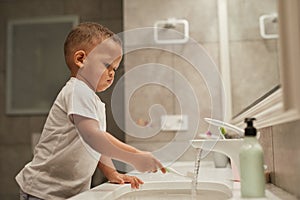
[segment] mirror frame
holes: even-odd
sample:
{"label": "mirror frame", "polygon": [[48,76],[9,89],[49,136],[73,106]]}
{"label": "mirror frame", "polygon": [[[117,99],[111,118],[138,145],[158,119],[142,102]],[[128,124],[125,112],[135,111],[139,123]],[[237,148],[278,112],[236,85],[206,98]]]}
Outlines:
{"label": "mirror frame", "polygon": [[[244,118],[249,117],[253,117],[257,118],[256,126],[259,128],[268,127],[283,123],[289,122],[300,119],[300,69],[299,65],[300,61],[300,2],[297,0],[278,0],[279,32],[279,52],[280,88],[272,94],[238,116],[233,118],[232,114],[231,97],[231,91],[229,62],[226,58],[225,52],[220,51],[221,57],[221,71],[224,82],[224,85],[227,96],[223,102],[225,106],[225,121],[229,122],[240,127],[244,127]],[[226,39],[220,37],[220,46],[226,46]],[[220,9],[225,6],[226,6],[223,0],[219,0]],[[228,14],[223,11],[219,17],[220,19]],[[225,32],[227,27],[219,27],[221,28],[225,28]]]}
{"label": "mirror frame", "polygon": [[[34,93],[27,93],[23,91],[15,91],[12,84],[20,85],[31,88],[30,85],[19,80],[19,73],[15,73],[15,68],[26,68],[31,74],[35,67],[42,67],[37,65],[35,66],[25,65],[20,67],[20,66],[15,65],[14,60],[24,60],[24,55],[22,54],[14,55],[16,40],[16,35],[24,35],[23,29],[17,29],[20,27],[26,27],[33,25],[39,28],[32,29],[32,31],[44,30],[37,25],[64,25],[63,30],[65,31],[69,30],[70,26],[72,27],[76,26],[79,22],[79,17],[76,15],[63,15],[61,16],[36,17],[30,18],[14,19],[8,20],[7,25],[7,32],[6,65],[6,102],[5,106],[7,115],[22,115],[43,114],[47,114],[49,111],[53,100],[56,96],[47,99],[46,106],[41,107],[41,108],[34,104],[30,105],[15,106],[12,102],[12,99],[15,99],[18,103],[24,101],[24,95],[29,99],[40,99],[36,97],[35,98]],[[38,87],[42,87],[44,91],[47,90],[47,85],[43,83],[39,83]],[[32,55],[36,49],[28,49],[27,46],[29,46],[28,41],[25,45],[28,51],[32,51]],[[45,36],[51,38],[50,33],[44,31],[43,34]],[[60,70],[60,71],[55,72],[60,74],[64,72]],[[68,75],[69,73],[66,68],[65,74]],[[64,84],[61,79],[58,83]],[[39,82],[35,80],[35,84]],[[64,39],[62,34],[62,38],[60,39]],[[56,77],[50,77],[54,79]],[[19,34],[14,34],[17,32]],[[24,76],[24,73],[21,74]],[[50,75],[46,75],[49,77]]]}

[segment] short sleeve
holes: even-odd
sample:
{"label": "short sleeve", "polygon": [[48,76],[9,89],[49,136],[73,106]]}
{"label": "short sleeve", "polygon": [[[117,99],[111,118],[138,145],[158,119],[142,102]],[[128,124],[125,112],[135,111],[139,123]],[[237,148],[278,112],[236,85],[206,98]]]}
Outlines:
{"label": "short sleeve", "polygon": [[[95,94],[95,92],[88,87],[85,83],[77,79],[72,79],[75,81],[74,82],[71,86],[69,95],[66,95],[67,109],[67,114],[72,123],[74,123],[72,117],[70,116],[74,114],[89,118],[94,119],[100,122],[99,116],[97,113],[97,102],[99,101],[99,97]],[[101,154],[96,151],[85,142],[79,132],[78,133],[79,137],[83,144],[87,150],[95,159],[99,160],[101,155]]]}
{"label": "short sleeve", "polygon": [[67,113],[69,117],[73,114],[74,114],[89,118],[99,121],[98,117],[97,116],[97,98],[98,98],[94,91],[89,88],[86,84],[78,80],[74,84],[72,90],[73,90],[69,98],[69,102],[71,102],[68,109]]}

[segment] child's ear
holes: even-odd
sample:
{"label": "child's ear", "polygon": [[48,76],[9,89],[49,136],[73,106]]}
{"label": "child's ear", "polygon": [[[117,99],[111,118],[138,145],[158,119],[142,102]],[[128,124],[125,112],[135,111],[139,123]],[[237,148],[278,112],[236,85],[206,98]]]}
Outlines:
{"label": "child's ear", "polygon": [[86,57],[86,55],[85,51],[81,50],[79,50],[75,52],[74,57],[74,62],[79,68],[83,67],[83,62]]}

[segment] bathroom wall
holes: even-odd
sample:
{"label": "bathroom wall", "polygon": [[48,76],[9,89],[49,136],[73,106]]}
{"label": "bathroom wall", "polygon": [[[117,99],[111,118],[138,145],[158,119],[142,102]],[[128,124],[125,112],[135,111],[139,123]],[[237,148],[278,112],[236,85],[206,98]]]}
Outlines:
{"label": "bathroom wall", "polygon": [[[219,63],[219,43],[217,5],[217,0],[187,0],[183,2],[180,0],[124,0],[124,31],[132,31],[137,28],[153,27],[155,22],[159,20],[166,20],[169,18],[186,19],[189,23],[190,30],[189,31],[190,37],[203,46],[208,55],[212,58],[218,69]],[[206,132],[208,127],[206,122],[202,118],[211,116],[211,98],[204,78],[195,69],[193,65],[180,56],[183,52],[191,51],[193,44],[188,43],[186,44],[155,44],[153,32],[148,32],[138,35],[132,40],[129,39],[124,41],[126,48],[135,50],[128,53],[124,56],[125,73],[144,64],[157,63],[164,65],[181,74],[192,86],[199,101],[200,115],[196,116],[201,121],[197,132],[202,133]],[[162,106],[168,115],[177,114],[185,114],[180,112],[180,106],[175,94],[164,86],[152,84],[142,86],[138,86],[138,88],[130,97],[129,109],[131,119],[128,118],[125,119],[126,124],[131,123],[130,120],[134,120],[139,126],[145,126],[160,127],[160,119],[150,122],[149,111],[152,105],[158,104]],[[139,148],[150,151],[156,150],[173,141],[176,131],[161,131],[154,136],[147,138],[139,138],[126,135],[126,142]],[[177,92],[180,87],[174,77],[173,73],[165,73],[158,67],[156,72],[148,76],[159,76],[164,80],[170,80],[170,84],[172,89]],[[195,153],[193,149],[190,149],[180,157],[180,160],[194,160]],[[200,52],[190,52],[190,56],[198,57]],[[146,48],[144,44],[151,44],[153,48]],[[125,94],[126,92],[126,84],[130,83],[125,78]],[[169,152],[169,156],[172,157],[172,152]],[[164,48],[170,49],[170,51],[164,50]],[[179,52],[178,56],[173,52]],[[169,37],[166,33],[165,38]],[[180,133],[185,135],[184,131]],[[187,99],[192,98],[187,96]]]}
{"label": "bathroom wall", "polygon": [[[227,0],[228,14],[228,28],[230,65],[232,70],[233,114],[236,115],[243,109],[252,103],[257,96],[262,96],[264,92],[268,91],[278,83],[277,50],[277,42],[275,39],[271,40],[263,40],[259,34],[259,26],[258,19],[261,14],[277,12],[276,1],[272,0],[265,1],[262,6],[260,1],[251,1]],[[157,20],[164,20],[174,17],[188,20],[190,28],[190,37],[194,39],[205,48],[218,67],[220,63],[219,58],[220,47],[219,42],[219,33],[223,31],[219,31],[218,6],[218,0],[209,1],[201,0],[188,0],[183,4],[178,0],[169,1],[165,0],[161,1],[137,0],[124,0],[124,31],[128,31],[137,28],[148,27],[152,27]],[[140,49],[129,53],[125,55],[125,71],[127,72],[137,66],[147,63],[160,63],[171,67],[189,80],[196,92],[201,107],[200,126],[198,132],[202,133],[206,131],[207,125],[203,120],[204,117],[210,117],[211,108],[210,101],[210,97],[205,84],[205,80],[193,70],[193,66],[177,55],[171,53],[159,48],[179,49],[183,52],[191,48],[190,44],[156,44],[156,49]],[[162,105],[169,114],[178,114],[178,103],[174,95],[165,88],[157,85],[148,85],[138,89],[131,98],[130,107],[130,113],[132,118],[137,122],[149,122],[149,109],[151,105],[158,104]],[[126,141],[137,146],[151,150],[156,149],[174,138],[174,132],[163,132],[164,131],[146,141],[145,139],[140,140],[129,135],[126,136]],[[247,82],[240,83],[241,77],[245,77],[245,70],[248,75],[258,69],[264,73],[252,73],[252,78],[248,77],[248,79],[260,79],[265,80],[255,85],[259,90],[250,90],[256,95],[250,94],[254,98],[244,98],[249,95],[245,95],[244,91],[250,92],[249,88],[242,90],[240,86],[247,87],[254,87],[253,84],[247,84]],[[136,37],[134,42],[124,43],[129,48],[137,48],[142,44],[154,44],[153,35],[147,34]],[[193,153],[186,153],[181,159],[193,159]],[[266,82],[272,84],[266,89],[260,90]],[[199,56],[199,52],[191,52],[195,57]],[[160,75],[164,77],[168,78],[170,74]],[[265,74],[272,74],[266,78]]]}
{"label": "bathroom wall", "polygon": [[[40,134],[47,115],[6,115],[5,110],[6,86],[6,34],[7,20],[13,19],[36,18],[49,16],[74,15],[78,15],[81,21],[91,21],[98,22],[108,27],[116,33],[121,32],[123,28],[122,0],[112,0],[108,1],[102,0],[88,0],[84,1],[78,0],[13,0],[0,0],[0,89],[0,178],[0,199],[11,200],[18,199],[18,188],[14,178],[18,171],[32,158],[31,147],[31,134],[36,132]],[[110,112],[110,103],[109,101],[112,89],[100,95],[107,104],[108,131],[115,133],[120,139],[123,139],[122,131],[115,125]],[[95,183],[100,183],[101,176],[99,175],[95,179]],[[116,76],[121,76],[123,70],[121,66]]]}
{"label": "bathroom wall", "polygon": [[274,126],[261,129],[261,136],[260,141],[262,145],[264,150],[265,162],[269,169],[271,173],[271,182],[277,186],[296,196],[300,198],[299,184],[300,182],[300,171],[299,173],[300,165],[300,148],[299,144],[300,140],[300,136],[299,132],[300,128],[300,120],[295,121]]}

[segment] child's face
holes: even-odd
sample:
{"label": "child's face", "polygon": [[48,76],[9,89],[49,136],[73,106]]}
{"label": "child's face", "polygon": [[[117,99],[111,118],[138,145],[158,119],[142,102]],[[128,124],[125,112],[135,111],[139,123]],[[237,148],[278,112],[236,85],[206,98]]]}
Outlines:
{"label": "child's face", "polygon": [[118,67],[121,61],[122,57],[122,50],[121,46],[112,40],[106,40],[100,44],[95,47],[91,52],[89,52],[87,56],[83,61],[79,71],[78,71],[77,75],[80,79],[85,81],[95,92],[100,92],[105,90],[111,86],[114,81],[115,71]]}
{"label": "child's face", "polygon": [[99,80],[96,88],[96,92],[99,92],[104,91],[111,86],[114,80],[115,72],[119,66],[120,63],[122,58],[122,50],[119,44],[116,44],[116,43],[112,41],[107,44],[104,45],[104,50],[101,54],[100,63],[99,63],[101,68],[103,67],[105,68]]}

